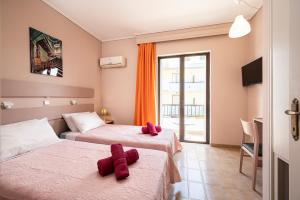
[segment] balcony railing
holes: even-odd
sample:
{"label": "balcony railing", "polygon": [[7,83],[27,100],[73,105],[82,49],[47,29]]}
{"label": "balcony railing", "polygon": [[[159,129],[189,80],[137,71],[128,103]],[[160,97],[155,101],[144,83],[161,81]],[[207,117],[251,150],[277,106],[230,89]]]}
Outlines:
{"label": "balcony railing", "polygon": [[[187,104],[185,105],[184,106],[184,116],[187,117],[200,117],[205,116],[205,105],[197,105],[191,104]],[[162,104],[162,107],[161,112],[162,116],[173,117],[179,117],[180,111],[179,107],[180,108],[179,104]]]}
{"label": "balcony railing", "polygon": [[[193,83],[197,84],[201,83],[205,83],[205,81],[203,80],[198,80],[200,81],[196,80],[198,81],[188,80],[186,81],[184,81],[184,83],[193,84]],[[171,84],[175,83],[178,84],[181,82],[179,81],[175,80],[177,81],[169,81],[170,85]]]}
{"label": "balcony railing", "polygon": [[[185,83],[184,85],[185,91],[192,92],[197,92],[205,90],[206,87],[205,82],[200,82],[198,83]],[[162,85],[161,90],[162,91],[167,92],[169,91],[174,92],[178,92],[180,87],[180,84],[176,83],[168,83],[170,84],[166,84]]]}

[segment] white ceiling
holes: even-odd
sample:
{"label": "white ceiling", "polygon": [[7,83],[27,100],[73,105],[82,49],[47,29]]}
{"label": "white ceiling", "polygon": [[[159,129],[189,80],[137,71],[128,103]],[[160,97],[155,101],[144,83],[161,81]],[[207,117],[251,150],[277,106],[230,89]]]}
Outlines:
{"label": "white ceiling", "polygon": [[[244,3],[236,4],[234,0],[42,0],[51,6],[88,32],[97,38],[102,41],[133,37],[136,35],[181,29],[229,22],[233,21],[236,15],[242,14],[249,19],[255,14],[257,10],[248,6]],[[253,7],[260,8],[263,0],[243,0]]]}

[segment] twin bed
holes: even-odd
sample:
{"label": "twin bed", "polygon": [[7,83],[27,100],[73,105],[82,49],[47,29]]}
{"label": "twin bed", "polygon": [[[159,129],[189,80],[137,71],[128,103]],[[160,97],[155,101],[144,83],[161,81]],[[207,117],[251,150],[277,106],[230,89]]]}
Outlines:
{"label": "twin bed", "polygon": [[[132,199],[155,200],[167,200],[169,195],[169,189],[172,183],[180,182],[180,176],[172,156],[182,148],[173,131],[164,130],[156,136],[144,135],[140,133],[140,127],[115,125],[104,125],[84,133],[72,132],[61,134],[67,139],[59,139],[57,134],[67,131],[67,126],[62,117],[62,113],[87,112],[93,112],[94,108],[93,103],[83,104],[26,108],[15,108],[2,111],[0,138],[0,199],[48,199],[63,200],[67,199],[104,200],[125,200]],[[2,85],[1,98],[42,98],[46,96],[50,98],[94,98],[94,89],[59,85],[45,83],[39,84],[32,82],[9,80],[1,80]],[[98,174],[97,161],[111,155],[109,144],[122,143],[125,151],[132,148],[137,148],[139,155],[139,160],[128,167],[130,176],[118,182],[113,174],[103,177]],[[16,127],[13,132],[3,130],[6,128],[12,126],[17,122],[35,119],[40,119],[46,117],[50,121],[44,120],[44,125],[50,127],[51,130],[45,130],[28,126],[25,130],[24,125]],[[49,134],[53,141],[49,143]],[[48,141],[43,143],[43,139]],[[11,150],[6,151],[7,147]],[[18,145],[20,141],[22,146]]]}
{"label": "twin bed", "polygon": [[141,126],[117,125],[109,125],[107,124],[94,129],[88,131],[84,133],[76,132],[63,132],[60,137],[72,140],[92,143],[109,145],[115,143],[120,143],[125,146],[132,147],[150,149],[162,151],[168,154],[171,183],[179,182],[181,180],[179,172],[174,161],[173,156],[176,152],[180,151],[182,147],[175,134],[172,130],[164,129],[156,136],[152,136],[148,134],[141,134]]}
{"label": "twin bed", "polygon": [[15,158],[6,161],[0,164],[1,169],[0,182],[0,199],[47,199],[64,200],[68,199],[103,200],[126,200],[133,199],[156,200],[166,200],[168,197],[170,182],[168,167],[169,164],[167,154],[157,151],[145,149],[138,149],[141,158],[134,164],[129,167],[130,175],[127,179],[117,182],[113,174],[102,178],[98,173],[96,164],[98,159],[110,156],[110,148],[106,145],[77,142],[68,140],[64,140],[57,143],[25,153]]}

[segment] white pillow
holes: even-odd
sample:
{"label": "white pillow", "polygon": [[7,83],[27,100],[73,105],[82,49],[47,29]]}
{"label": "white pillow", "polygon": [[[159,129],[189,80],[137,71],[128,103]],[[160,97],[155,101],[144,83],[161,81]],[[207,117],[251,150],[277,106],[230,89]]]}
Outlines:
{"label": "white pillow", "polygon": [[0,161],[3,161],[23,153],[36,149],[36,148],[46,146],[60,141],[59,139],[48,122],[47,118],[39,120],[31,120],[12,124],[6,125],[0,125]]}
{"label": "white pillow", "polygon": [[83,133],[89,130],[96,128],[105,124],[105,122],[98,116],[96,112],[92,112],[94,113],[89,113],[78,115],[74,115],[71,117],[76,126],[79,130],[82,134]]}
{"label": "white pillow", "polygon": [[78,113],[72,113],[62,114],[63,117],[67,124],[69,128],[72,132],[78,132],[79,130],[76,126],[71,117],[75,115],[77,115],[86,114],[90,112],[80,112]]}

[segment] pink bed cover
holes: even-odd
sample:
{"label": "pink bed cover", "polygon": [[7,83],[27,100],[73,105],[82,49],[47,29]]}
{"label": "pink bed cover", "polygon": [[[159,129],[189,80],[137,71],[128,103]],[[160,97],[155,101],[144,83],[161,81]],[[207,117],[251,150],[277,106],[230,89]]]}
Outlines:
{"label": "pink bed cover", "polygon": [[73,199],[96,200],[130,200],[134,199],[153,200],[167,200],[169,191],[170,180],[168,168],[169,160],[166,153],[145,149],[138,149],[140,156],[139,161],[129,167],[130,176],[127,179],[117,182],[113,174],[102,178],[98,173],[96,164],[98,159],[110,156],[110,147],[106,145],[93,144],[89,143],[64,140],[53,145],[35,150],[4,162],[0,163],[0,199],[32,199],[63,200]]}
{"label": "pink bed cover", "polygon": [[167,152],[169,156],[170,162],[170,167],[171,183],[173,183],[181,181],[180,173],[179,172],[174,161],[173,156],[176,152],[181,150],[182,147],[174,131],[168,129],[164,129],[156,136],[152,136],[148,134],[141,134],[141,126],[117,125],[103,125],[103,126],[89,131],[83,134],[78,132],[71,132],[67,134],[67,139],[73,139],[77,141],[81,141],[93,143],[104,144],[122,143],[125,146],[131,147],[151,149],[163,151]]}

